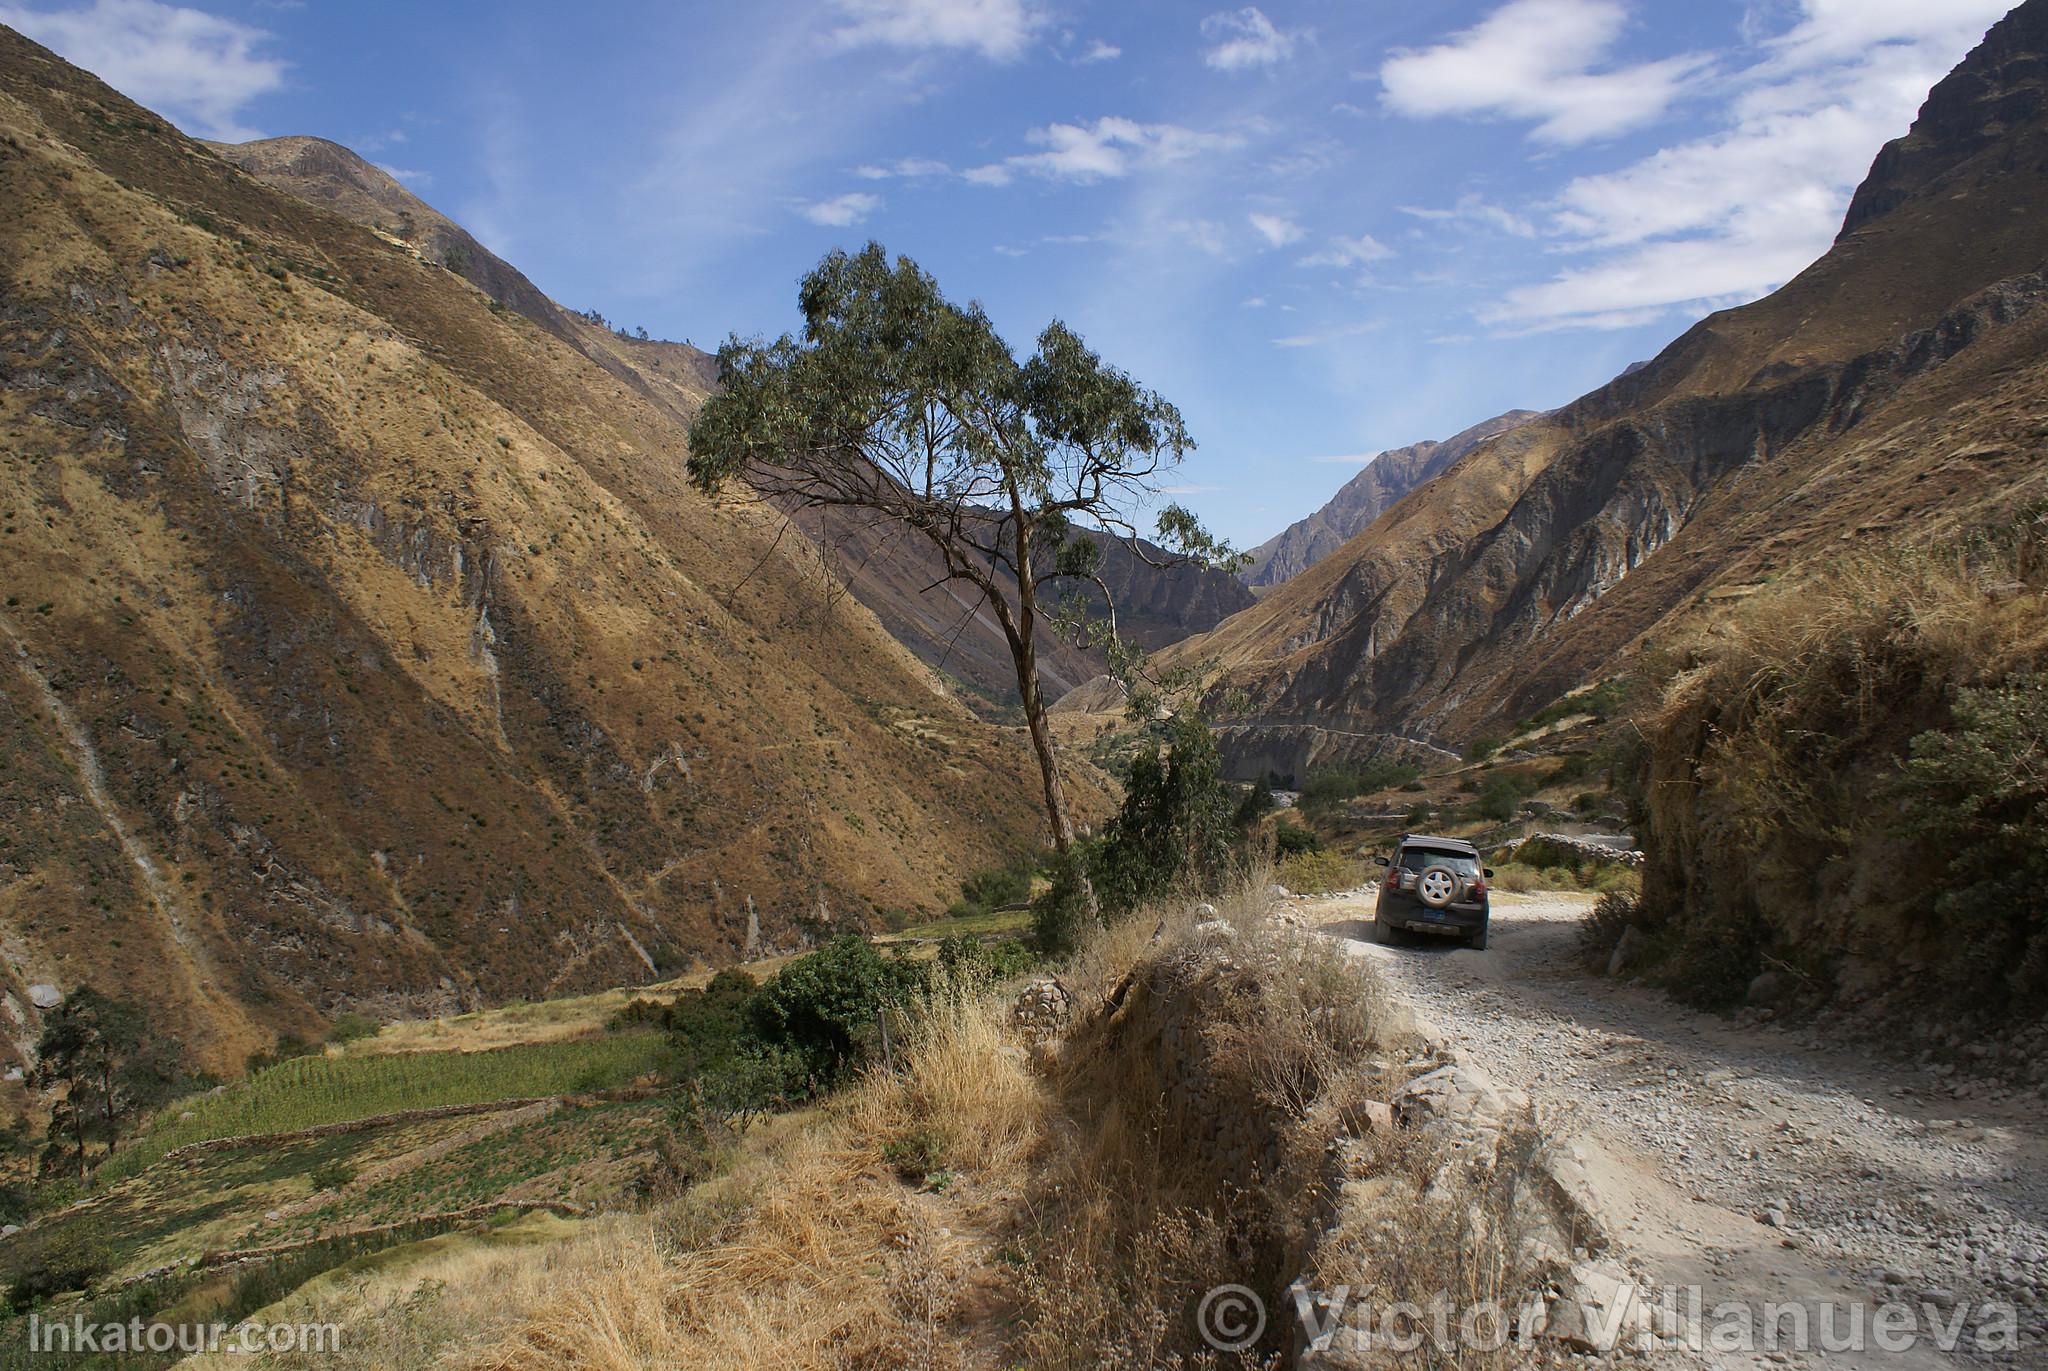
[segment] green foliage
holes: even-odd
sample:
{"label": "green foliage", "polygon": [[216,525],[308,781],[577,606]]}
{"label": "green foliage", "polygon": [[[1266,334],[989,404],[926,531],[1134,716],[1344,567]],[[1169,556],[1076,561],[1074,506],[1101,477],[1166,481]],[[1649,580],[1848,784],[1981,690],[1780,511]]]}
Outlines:
{"label": "green foliage", "polygon": [[1294,824],[1283,819],[1274,827],[1275,854],[1283,858],[1303,853],[1319,852],[1323,847],[1319,837],[1309,829]]}
{"label": "green foliage", "polygon": [[991,942],[978,938],[961,935],[944,939],[939,946],[937,964],[952,985],[986,985],[1008,980],[1029,970],[1038,961],[1035,952],[1019,939],[1007,938]]}
{"label": "green foliage", "polygon": [[1618,714],[1624,706],[1633,684],[1629,677],[1618,676],[1565,696],[1518,723],[1514,730],[1517,735],[1530,732],[1570,717],[1585,715],[1601,722]]}
{"label": "green foliage", "polygon": [[1469,762],[1484,762],[1497,753],[1506,740],[1496,735],[1486,735],[1473,739],[1464,750],[1464,758]]}
{"label": "green foliage", "polygon": [[1065,956],[1076,949],[1088,915],[1088,869],[1096,859],[1100,843],[1084,841],[1076,843],[1069,853],[1056,858],[1052,864],[1048,886],[1032,902],[1033,942],[1039,953],[1050,958]]}
{"label": "green foliage", "polygon": [[1032,879],[1040,864],[1036,857],[975,873],[962,883],[962,902],[987,911],[1024,901],[1029,896]]}
{"label": "green foliage", "polygon": [[1030,897],[1032,883],[1042,864],[1042,858],[1034,856],[971,874],[961,885],[961,898],[946,911],[948,920],[986,920],[1001,911],[1024,904]]}
{"label": "green foliage", "polygon": [[132,1175],[172,1148],[212,1138],[285,1132],[412,1109],[560,1095],[583,1089],[620,1086],[659,1067],[665,1049],[662,1034],[636,1031],[469,1053],[420,1053],[297,1057],[272,1066],[212,1094],[190,1097],[168,1110],[102,1169],[105,1177]]}
{"label": "green foliage", "polygon": [[943,1168],[943,1141],[934,1129],[916,1128],[886,1142],[881,1150],[883,1158],[902,1180],[913,1183],[921,1183]]}
{"label": "green foliage", "polygon": [[1261,777],[1247,788],[1235,814],[1234,822],[1239,829],[1249,829],[1274,807],[1275,799],[1266,778]]}
{"label": "green foliage", "polygon": [[1236,807],[1220,775],[1220,759],[1208,728],[1198,718],[1183,715],[1169,724],[1166,752],[1142,751],[1131,763],[1123,806],[1107,825],[1087,871],[1106,915],[1120,915],[1176,889],[1195,891],[1213,889],[1228,869],[1238,833],[1234,821]]}
{"label": "green foliage", "polygon": [[382,1028],[378,1021],[360,1013],[346,1012],[335,1017],[328,1033],[328,1042],[344,1044],[375,1035]]}
{"label": "green foliage", "polygon": [[1328,814],[1346,801],[1359,796],[1399,787],[1415,779],[1419,773],[1417,767],[1391,759],[1377,759],[1362,767],[1319,769],[1310,773],[1301,785],[1299,804],[1303,813],[1313,819]]}
{"label": "green foliage", "polygon": [[86,1289],[110,1268],[111,1260],[110,1247],[100,1226],[89,1221],[60,1225],[45,1238],[24,1267],[15,1276],[7,1292],[8,1305],[16,1312],[26,1311],[62,1293]]}
{"label": "green foliage", "polygon": [[922,980],[919,971],[908,963],[882,957],[866,939],[848,933],[783,967],[746,1002],[746,1019],[752,1034],[765,1046],[792,1054],[807,1077],[821,1088],[831,1086],[869,1060],[883,1011],[903,1007]]}
{"label": "green foliage", "polygon": [[1509,777],[1503,775],[1489,778],[1482,785],[1474,805],[1475,811],[1480,817],[1498,822],[1510,821],[1517,813],[1523,793]]}
{"label": "green foliage", "polygon": [[127,1120],[175,1092],[183,1078],[182,1048],[175,1039],[151,1034],[141,1009],[81,985],[47,1016],[38,1043],[34,1085],[58,1094],[52,1103],[44,1168],[67,1167],[82,1175],[90,1164],[89,1143],[97,1140],[110,1155]]}
{"label": "green foliage", "polygon": [[[720,387],[700,410],[689,435],[688,475],[707,494],[737,480],[785,507],[857,506],[923,537],[944,557],[951,579],[967,581],[1008,629],[1023,708],[1037,726],[1045,709],[1033,653],[1042,593],[1106,588],[1097,574],[1098,538],[1107,534],[1135,544],[1135,513],[1161,494],[1159,479],[1194,447],[1179,410],[1094,354],[1057,320],[1041,331],[1034,354],[1019,362],[979,305],[954,305],[918,265],[871,243],[855,255],[835,250],[820,261],[798,287],[804,334],[770,342],[732,338],[719,350]],[[1206,533],[1187,510],[1169,503],[1155,517],[1155,544],[1176,560],[1230,566],[1237,555]],[[1105,627],[1110,664],[1140,703],[1143,656]],[[1060,845],[1070,846],[1071,826],[1062,806],[1048,797],[1049,818]],[[1050,747],[1037,755],[1050,793],[1061,784]]]}
{"label": "green foliage", "polygon": [[1355,888],[1361,884],[1362,869],[1358,863],[1333,852],[1316,851],[1302,853],[1283,859],[1275,869],[1276,879],[1289,890],[1299,894],[1326,894]]}
{"label": "green foliage", "polygon": [[2020,672],[1996,686],[1958,690],[1950,729],[1922,733],[1912,740],[1910,758],[1899,781],[1908,831],[1941,863],[1934,907],[1974,947],[1975,959],[1989,972],[2006,977],[2014,991],[2037,1002],[2048,1000],[2048,891],[2048,675]]}

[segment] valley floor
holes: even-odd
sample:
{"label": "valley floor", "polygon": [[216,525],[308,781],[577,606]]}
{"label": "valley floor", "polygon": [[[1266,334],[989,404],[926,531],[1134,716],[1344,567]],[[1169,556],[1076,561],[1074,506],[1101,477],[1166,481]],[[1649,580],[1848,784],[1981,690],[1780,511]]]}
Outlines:
{"label": "valley floor", "polygon": [[[1352,894],[1295,904],[1287,918],[1323,932],[1370,962],[1459,1052],[1502,1082],[1526,1090],[1547,1127],[1577,1136],[1615,1245],[1645,1286],[1702,1286],[1706,1310],[1721,1301],[1874,1304],[1902,1300],[1947,1320],[1966,1307],[1965,1346],[1985,1300],[2017,1306],[2019,1350],[1991,1356],[1993,1365],[2041,1366],[2048,1338],[2048,1110],[2033,1090],[1959,1101],[1949,1081],[1810,1034],[1694,1013],[1648,989],[1583,973],[1574,936],[1590,896],[1499,897],[1489,952],[1411,937],[1392,947],[1370,944],[1371,895]],[[1702,1354],[1709,1366],[1942,1366],[1982,1363],[1928,1349],[1909,1352]]]}

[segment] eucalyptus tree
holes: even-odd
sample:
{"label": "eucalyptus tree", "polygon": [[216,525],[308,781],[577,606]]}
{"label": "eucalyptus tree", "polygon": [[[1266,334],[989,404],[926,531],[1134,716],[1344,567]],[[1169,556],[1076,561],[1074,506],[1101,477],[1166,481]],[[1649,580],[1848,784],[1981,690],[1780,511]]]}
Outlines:
{"label": "eucalyptus tree", "polygon": [[[1149,542],[1140,532],[1140,518],[1162,495],[1158,481],[1195,447],[1177,408],[1103,360],[1057,319],[1042,330],[1033,355],[1019,361],[978,304],[954,305],[915,263],[871,243],[858,253],[829,253],[800,283],[803,335],[769,342],[731,338],[719,351],[720,386],[691,427],[688,472],[699,488],[715,493],[735,479],[782,509],[853,509],[898,526],[930,543],[945,569],[937,584],[965,581],[990,608],[1013,658],[1021,705],[1039,767],[1054,848],[1065,857],[1076,840],[1037,665],[1040,625],[1084,636],[1106,650],[1114,672],[1127,682],[1137,678],[1142,656],[1114,633],[1114,600],[1099,569],[1103,539],[1114,539],[1148,564],[1234,567],[1240,559],[1178,504],[1158,509]],[[1104,596],[1106,612],[1086,622],[1078,590],[1091,584]]]}

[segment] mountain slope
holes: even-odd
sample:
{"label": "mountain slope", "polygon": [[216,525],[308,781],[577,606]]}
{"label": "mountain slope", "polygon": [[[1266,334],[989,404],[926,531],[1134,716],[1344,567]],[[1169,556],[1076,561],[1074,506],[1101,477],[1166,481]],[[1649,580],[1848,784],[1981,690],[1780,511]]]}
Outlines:
{"label": "mountain slope", "polygon": [[1377,454],[1314,513],[1252,550],[1252,560],[1242,577],[1248,585],[1261,588],[1273,586],[1296,575],[1338,549],[1405,494],[1455,463],[1480,443],[1538,416],[1538,411],[1514,410],[1463,430],[1447,440],[1423,442]]}
{"label": "mountain slope", "polygon": [[1904,531],[1930,537],[1958,533],[2045,494],[2036,419],[2048,395],[2048,320],[2040,271],[2048,252],[2048,0],[2031,0],[2011,13],[1929,98],[1911,134],[1881,152],[1833,250],[1771,297],[1705,318],[1652,361],[1568,406],[1488,441],[1404,499],[1333,555],[1180,652],[1221,662],[1226,688],[1251,701],[1232,733],[1238,764],[1268,764],[1340,734],[1357,754],[1399,746],[1402,734],[1455,743],[1500,726],[1584,682],[1627,669],[1628,653],[1672,635],[1792,564],[1824,556],[1858,538]]}
{"label": "mountain slope", "polygon": [[[208,147],[269,184],[373,228],[416,251],[423,260],[456,271],[501,305],[525,315],[669,408],[686,424],[718,378],[715,358],[686,345],[626,337],[552,302],[518,271],[383,171],[348,149],[317,138],[289,137]],[[919,658],[968,687],[968,702],[1000,714],[1017,701],[1014,667],[993,616],[967,599],[963,585],[941,582],[942,562],[920,539],[857,520],[806,512],[795,523],[821,547],[832,574]],[[1208,629],[1253,600],[1234,576],[1191,568],[1161,571],[1106,539],[1104,569],[1127,633],[1150,649]],[[1040,661],[1054,698],[1103,670],[1102,653],[1061,642],[1048,630],[1040,632]]]}
{"label": "mountain slope", "polygon": [[248,1048],[346,1007],[407,1014],[623,981],[866,920],[874,906],[933,904],[966,869],[1035,839],[1042,825],[1020,736],[979,723],[807,559],[776,548],[774,520],[710,505],[686,485],[678,399],[615,369],[398,242],[259,183],[44,49],[0,29],[0,581],[0,1027],[17,1048],[36,1031],[29,986],[91,984],[140,999],[214,1069],[236,1066]]}

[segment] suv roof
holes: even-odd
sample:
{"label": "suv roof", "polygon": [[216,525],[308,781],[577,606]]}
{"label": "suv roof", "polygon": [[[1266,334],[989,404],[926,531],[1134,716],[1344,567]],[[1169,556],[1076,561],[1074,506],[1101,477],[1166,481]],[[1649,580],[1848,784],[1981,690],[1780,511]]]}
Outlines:
{"label": "suv roof", "polygon": [[1433,846],[1455,851],[1477,854],[1477,848],[1470,842],[1463,839],[1411,833],[1403,835],[1398,846]]}

